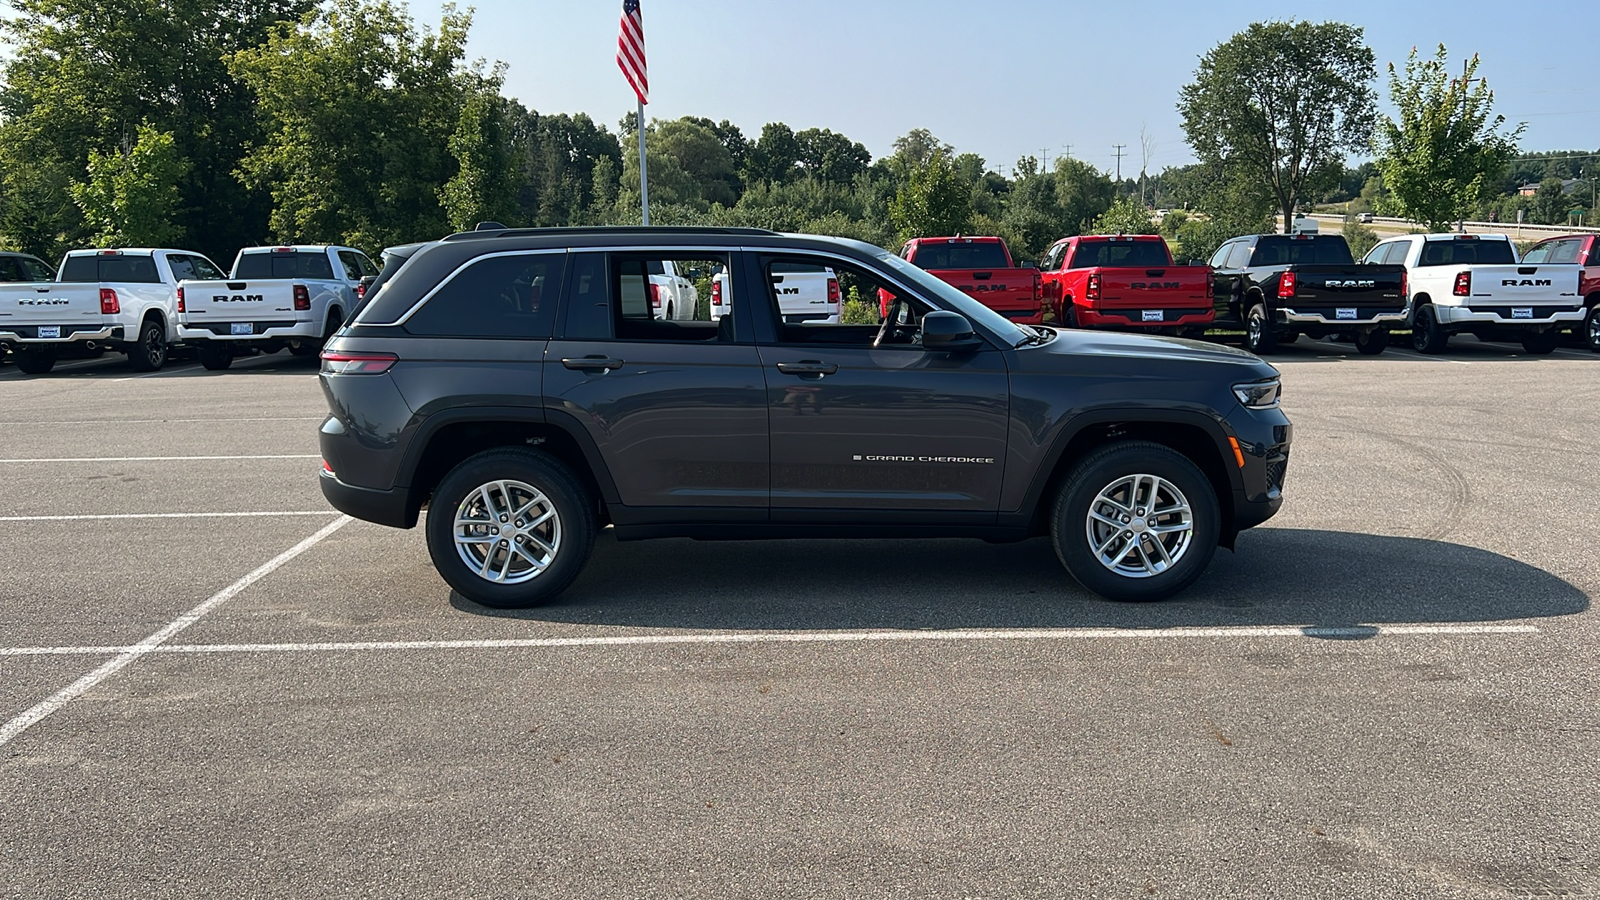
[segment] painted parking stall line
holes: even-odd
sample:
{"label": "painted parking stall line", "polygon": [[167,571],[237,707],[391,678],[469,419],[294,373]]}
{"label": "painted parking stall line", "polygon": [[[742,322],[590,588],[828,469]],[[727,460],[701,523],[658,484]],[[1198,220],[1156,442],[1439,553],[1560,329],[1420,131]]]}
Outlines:
{"label": "painted parking stall line", "polygon": [[[1536,625],[1485,625],[1407,624],[1403,625],[1187,627],[1138,629],[1120,628],[974,629],[910,631],[890,630],[825,632],[754,632],[507,639],[166,645],[152,647],[142,652],[169,654],[227,654],[535,649],[682,645],[895,643],[1021,641],[1043,642],[1094,639],[1238,639],[1303,638],[1346,640],[1388,636],[1474,636],[1539,635]],[[60,647],[0,648],[0,656],[48,656],[123,653],[136,647]]]}
{"label": "painted parking stall line", "polygon": [[156,650],[172,638],[252,585],[316,545],[353,520],[342,515],[312,535],[265,563],[138,643],[120,650],[117,656],[0,727],[0,746],[4,746],[29,728],[46,718],[140,658]]}
{"label": "painted parking stall line", "polygon": [[47,464],[80,463],[145,462],[180,462],[203,461],[297,460],[320,459],[317,454],[294,454],[292,455],[250,455],[119,457],[74,458],[28,458],[0,459],[0,464]]}
{"label": "painted parking stall line", "polygon": [[293,517],[323,517],[334,514],[331,510],[314,511],[209,512],[189,513],[148,513],[18,516],[0,516],[0,522],[64,522],[94,520],[135,520],[215,518],[219,519]]}

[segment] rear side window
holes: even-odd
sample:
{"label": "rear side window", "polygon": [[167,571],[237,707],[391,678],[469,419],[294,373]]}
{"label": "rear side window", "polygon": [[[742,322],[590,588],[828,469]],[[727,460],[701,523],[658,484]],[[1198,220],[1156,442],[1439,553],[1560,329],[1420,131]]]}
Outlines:
{"label": "rear side window", "polygon": [[92,255],[68,256],[63,266],[60,281],[68,283],[90,283],[103,282],[156,284],[162,282],[153,257],[145,255],[120,255],[112,256]]}
{"label": "rear side window", "polygon": [[327,253],[319,251],[274,252],[251,253],[242,255],[237,262],[234,278],[240,280],[286,279],[333,280],[335,276]]}
{"label": "rear side window", "polygon": [[1286,236],[1264,236],[1258,241],[1253,264],[1257,266],[1268,266],[1302,264],[1347,265],[1354,263],[1347,243],[1342,237],[1333,235],[1308,238]]}
{"label": "rear side window", "polygon": [[1165,267],[1170,265],[1167,252],[1160,241],[1104,241],[1081,241],[1073,256],[1071,268],[1112,267]]}
{"label": "rear side window", "polygon": [[1510,265],[1516,262],[1511,244],[1507,241],[1496,240],[1492,241],[1464,239],[1459,238],[1448,241],[1425,241],[1418,266],[1491,264],[1498,265]]}
{"label": "rear side window", "polygon": [[1600,266],[1600,239],[1595,239],[1592,244],[1588,259],[1588,266]]}
{"label": "rear side window", "polygon": [[1570,239],[1555,243],[1548,262],[1555,264],[1578,264],[1581,250],[1581,239]]}
{"label": "rear side window", "polygon": [[353,251],[340,251],[338,255],[347,280],[358,282],[361,278],[377,274],[377,268],[363,255]]}
{"label": "rear side window", "polygon": [[552,334],[555,309],[560,292],[566,253],[497,255],[477,260],[453,276],[404,322],[405,331],[417,336],[525,339],[548,339]]}
{"label": "rear side window", "polygon": [[1008,268],[1008,263],[1000,244],[995,242],[955,243],[954,244],[926,243],[919,245],[910,261],[924,270],[976,269]]}

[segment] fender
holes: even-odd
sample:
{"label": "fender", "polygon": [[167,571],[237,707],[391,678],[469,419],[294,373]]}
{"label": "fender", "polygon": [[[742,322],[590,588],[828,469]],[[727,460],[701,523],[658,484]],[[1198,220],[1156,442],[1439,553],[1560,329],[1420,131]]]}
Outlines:
{"label": "fender", "polygon": [[474,407],[448,410],[431,415],[415,423],[396,476],[395,487],[409,490],[422,458],[434,435],[447,426],[474,422],[546,425],[557,428],[573,439],[585,458],[606,502],[613,505],[620,503],[620,496],[603,458],[590,436],[577,419],[565,411],[531,407]]}

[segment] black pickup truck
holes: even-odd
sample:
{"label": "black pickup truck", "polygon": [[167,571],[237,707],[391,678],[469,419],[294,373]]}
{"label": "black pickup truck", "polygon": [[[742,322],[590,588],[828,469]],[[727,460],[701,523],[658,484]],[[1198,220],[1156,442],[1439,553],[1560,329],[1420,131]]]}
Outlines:
{"label": "black pickup truck", "polygon": [[1294,342],[1302,333],[1318,338],[1336,334],[1348,335],[1362,354],[1377,355],[1388,346],[1390,328],[1405,327],[1407,296],[1403,265],[1356,263],[1342,235],[1295,234],[1242,236],[1227,241],[1212,257],[1216,314],[1214,327],[1242,327],[1247,348],[1258,354],[1270,353],[1280,344]]}

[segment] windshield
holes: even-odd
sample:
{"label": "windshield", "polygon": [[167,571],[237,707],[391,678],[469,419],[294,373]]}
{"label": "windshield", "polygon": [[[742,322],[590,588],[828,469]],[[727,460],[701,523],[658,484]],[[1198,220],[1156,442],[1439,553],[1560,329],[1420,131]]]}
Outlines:
{"label": "windshield", "polygon": [[1131,241],[1109,240],[1081,240],[1069,268],[1120,267],[1149,268],[1154,267],[1164,268],[1172,264],[1164,242],[1158,240],[1137,240]]}
{"label": "windshield", "polygon": [[858,248],[868,251],[878,260],[927,293],[937,298],[943,308],[960,313],[976,324],[991,332],[1008,345],[1014,347],[1035,336],[1033,332],[1024,330],[1003,316],[977,302],[953,286],[885,250],[862,242],[848,241]]}
{"label": "windshield", "polygon": [[926,243],[918,245],[913,255],[912,263],[926,270],[986,269],[1009,268],[1005,253],[998,241],[972,243]]}

